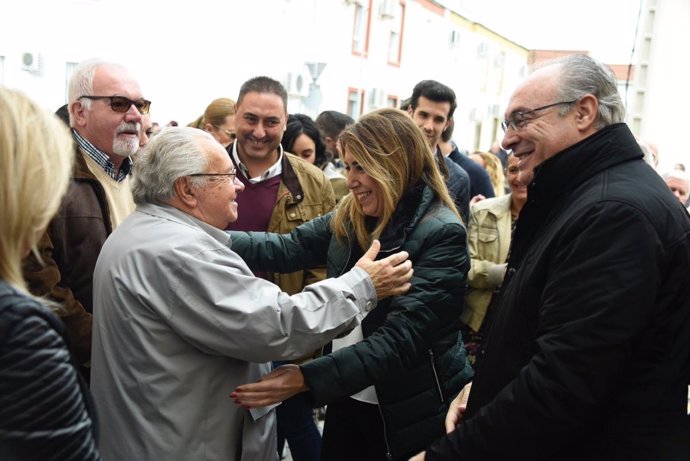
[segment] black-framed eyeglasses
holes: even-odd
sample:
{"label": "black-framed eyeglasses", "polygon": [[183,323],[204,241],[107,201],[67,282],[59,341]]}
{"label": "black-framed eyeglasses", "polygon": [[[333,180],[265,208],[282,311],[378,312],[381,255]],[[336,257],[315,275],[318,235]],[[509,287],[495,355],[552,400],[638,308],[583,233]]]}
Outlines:
{"label": "black-framed eyeglasses", "polygon": [[571,104],[578,100],[572,100],[570,101],[562,101],[550,104],[526,111],[521,111],[515,112],[512,116],[501,123],[501,127],[506,133],[509,127],[516,131],[525,126],[527,122],[536,118],[537,117],[528,117],[529,115],[555,106]]}
{"label": "black-framed eyeglasses", "polygon": [[188,175],[188,176],[193,177],[218,177],[229,180],[230,181],[234,181],[238,172],[235,171],[231,173],[196,173]]}
{"label": "black-framed eyeglasses", "polygon": [[236,132],[217,126],[215,127],[220,130],[227,135],[230,139],[235,140],[237,136],[236,137]]}
{"label": "black-framed eyeglasses", "polygon": [[109,104],[112,110],[119,113],[126,113],[133,104],[141,114],[148,114],[150,109],[151,101],[142,98],[137,100],[133,100],[123,96],[100,96],[84,95],[76,99],[87,98],[85,99],[95,100],[108,99],[110,100]]}

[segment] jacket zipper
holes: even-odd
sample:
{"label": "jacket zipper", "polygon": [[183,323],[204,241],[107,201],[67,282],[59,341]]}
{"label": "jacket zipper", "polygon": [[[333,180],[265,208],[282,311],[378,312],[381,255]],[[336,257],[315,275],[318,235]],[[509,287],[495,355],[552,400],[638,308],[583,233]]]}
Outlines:
{"label": "jacket zipper", "polygon": [[434,358],[434,354],[433,352],[430,348],[428,351],[431,366],[434,377],[435,382],[439,395],[442,404],[445,402],[442,391],[437,372],[435,367]]}
{"label": "jacket zipper", "polygon": [[384,440],[386,447],[386,459],[390,461],[393,459],[390,448],[387,436],[387,432],[386,423],[380,404],[376,404],[379,411],[381,418],[383,426],[383,432]]}

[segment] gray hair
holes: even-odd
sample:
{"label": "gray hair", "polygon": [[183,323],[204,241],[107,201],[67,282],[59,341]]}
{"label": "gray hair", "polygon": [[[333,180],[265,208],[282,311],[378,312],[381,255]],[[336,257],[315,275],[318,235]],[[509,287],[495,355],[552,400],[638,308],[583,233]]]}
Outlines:
{"label": "gray hair", "polygon": [[[616,77],[609,67],[586,55],[573,55],[546,62],[545,65],[559,65],[561,70],[560,81],[560,100],[564,101],[577,100],[587,94],[592,94],[598,99],[599,103],[597,121],[597,130],[612,124],[624,122],[625,118],[625,107],[618,91]],[[565,115],[570,108],[566,106],[561,109],[561,115]]]}
{"label": "gray hair", "polygon": [[[80,96],[89,95],[93,95],[93,86],[96,69],[106,66],[125,68],[122,65],[97,58],[91,58],[80,63],[76,66],[70,78],[68,89],[68,105],[70,126],[74,126],[72,110],[71,106],[73,102],[77,101]],[[83,108],[90,111],[92,100],[86,98],[79,100]]]}
{"label": "gray hair", "polygon": [[677,170],[673,169],[661,175],[665,182],[666,181],[671,178],[680,180],[685,182],[690,185],[690,177],[688,174],[681,170]]}
{"label": "gray hair", "polygon": [[[178,178],[206,171],[210,163],[210,159],[205,150],[202,140],[208,140],[211,144],[216,142],[211,134],[199,129],[188,127],[173,127],[164,129],[157,135],[143,148],[134,164],[131,188],[135,204],[152,203],[166,203],[175,195],[174,184]],[[191,178],[194,185],[199,186],[203,185],[209,178],[201,177]]]}

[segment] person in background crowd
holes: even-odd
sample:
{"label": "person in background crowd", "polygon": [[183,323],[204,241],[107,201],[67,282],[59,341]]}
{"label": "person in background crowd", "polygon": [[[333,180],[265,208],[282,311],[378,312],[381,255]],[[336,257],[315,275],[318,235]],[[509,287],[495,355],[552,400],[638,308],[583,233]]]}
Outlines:
{"label": "person in background crowd", "polygon": [[676,170],[682,171],[684,172],[686,171],[685,166],[683,163],[675,163],[673,169]]}
{"label": "person in background crowd", "polygon": [[277,402],[296,394],[305,396],[315,406],[328,404],[324,429],[322,461],[404,459],[442,434],[446,403],[472,376],[459,332],[459,318],[462,307],[469,261],[467,255],[465,231],[425,137],[406,113],[397,109],[381,109],[365,115],[342,133],[339,140],[348,174],[348,186],[351,190],[333,213],[301,225],[290,234],[232,233],[233,246],[250,265],[273,270],[293,270],[297,267],[327,263],[330,275],[348,270],[374,239],[380,239],[383,253],[406,250],[415,264],[411,291],[379,303],[355,330],[344,338],[334,340],[332,353],[299,366],[289,365],[279,368],[256,383],[238,387],[231,396],[244,406],[257,407]]}
{"label": "person in background crowd", "polygon": [[[238,179],[244,184],[244,190],[236,199],[241,210],[244,205],[248,210],[240,214],[237,220],[229,225],[228,230],[235,230],[285,233],[310,220],[329,213],[335,207],[335,195],[330,181],[318,167],[303,161],[296,156],[284,150],[281,143],[287,127],[287,92],[280,82],[264,76],[250,78],[241,87],[236,106],[236,124],[237,140],[226,148],[238,172]],[[321,438],[311,416],[313,411],[304,400],[303,396],[297,396],[294,400],[278,407],[278,435],[280,439],[287,438],[291,453],[298,459],[312,459],[319,455]],[[259,276],[271,281],[288,294],[298,293],[310,284],[323,279],[325,275],[325,268],[319,267],[290,272],[254,272]],[[304,360],[312,358],[319,350],[299,359]],[[297,419],[304,424],[296,424]]]}
{"label": "person in background crowd", "polygon": [[469,158],[486,170],[491,181],[496,197],[505,195],[505,189],[511,190],[505,182],[504,170],[498,157],[488,152],[476,151],[468,155]]}
{"label": "person in background crowd", "polygon": [[36,245],[67,190],[73,158],[72,138],[63,123],[18,91],[0,87],[0,203],[0,364],[0,459],[10,461],[23,460],[59,461],[68,460],[91,461],[100,460],[95,443],[95,416],[86,384],[79,376],[75,362],[70,353],[64,325],[39,299],[29,294],[21,269],[21,261],[28,251],[37,251]]}
{"label": "person in background crowd", "polygon": [[[505,195],[480,201],[472,207],[468,235],[468,244],[471,262],[468,278],[469,287],[465,300],[465,307],[461,316],[463,338],[471,363],[476,364],[476,356],[489,325],[491,304],[501,285],[505,274],[512,233],[521,210],[527,199],[527,187],[518,180],[519,170],[516,156],[509,155],[506,176],[511,192]],[[500,165],[499,159],[490,154],[485,154],[496,158],[496,163]]]}
{"label": "person in background crowd", "polygon": [[188,125],[188,126],[202,129],[212,134],[213,137],[225,147],[231,144],[236,139],[235,122],[235,101],[229,98],[219,98],[212,101],[207,107],[202,115]]}
{"label": "person in background crowd", "polygon": [[48,298],[64,306],[57,312],[64,322],[82,372],[88,378],[91,344],[93,291],[92,286],[93,270],[102,245],[108,236],[134,208],[129,182],[132,157],[140,148],[143,118],[148,114],[151,103],[145,99],[138,83],[122,65],[91,58],[81,63],[75,69],[70,80],[68,93],[69,119],[73,137],[75,161],[69,188],[58,211],[38,243],[38,258],[30,253],[24,262],[24,274],[31,292],[35,295]]}
{"label": "person in background crowd", "polygon": [[459,165],[443,154],[440,145],[444,131],[446,138],[450,143],[452,136],[453,125],[449,118],[455,109],[455,105],[449,102],[456,99],[454,93],[450,88],[436,85],[434,81],[424,81],[431,82],[424,97],[417,96],[416,102],[422,101],[424,107],[422,111],[416,112],[416,118],[412,115],[415,113],[412,104],[414,95],[401,103],[401,109],[408,112],[426,137],[438,163],[440,171],[445,178],[448,189],[464,222],[468,221],[469,217],[470,195],[470,179],[468,173]]}
{"label": "person in background crowd", "polygon": [[518,86],[507,105],[502,145],[518,159],[519,180],[528,186],[528,201],[522,209],[513,235],[507,269],[491,325],[478,359],[478,366],[465,409],[462,395],[452,402],[447,421],[449,433],[413,459],[440,460],[656,460],[687,460],[690,444],[687,409],[690,372],[690,218],[656,172],[644,163],[640,146],[624,122],[625,111],[612,70],[588,56],[576,55],[545,63]]}
{"label": "person in background crowd", "polygon": [[[437,149],[443,131],[449,127],[457,105],[455,93],[451,88],[439,82],[432,80],[423,80],[414,87],[409,106],[408,111],[417,124],[423,131],[433,149]],[[470,199],[478,195],[489,198],[494,196],[493,188],[488,175],[486,171],[471,160],[456,147],[450,153],[445,156],[460,166],[469,175],[470,193]]]}
{"label": "person in background crowd", "polygon": [[684,172],[680,170],[672,170],[662,175],[662,176],[666,184],[673,194],[683,206],[688,206],[688,198],[690,194],[690,177]]}
{"label": "person in background crowd", "polygon": [[285,150],[298,156],[310,163],[319,167],[329,179],[335,195],[336,203],[348,192],[345,177],[336,170],[331,160],[330,155],[315,123],[309,116],[302,114],[291,114],[288,118],[287,127],[282,139],[281,144]]}
{"label": "person in background crowd", "polygon": [[503,169],[507,168],[507,161],[508,153],[501,145],[499,140],[495,140],[492,144],[489,150],[490,153],[497,156],[501,162]]}
{"label": "person in background crowd", "polygon": [[375,243],[350,271],[339,277],[313,284],[292,297],[270,282],[254,276],[241,258],[232,250],[233,243],[223,229],[238,216],[236,196],[244,190],[226,150],[208,133],[189,127],[169,128],[153,138],[136,162],[131,188],[138,208],[109,237],[103,247],[94,274],[94,326],[92,388],[104,431],[99,446],[105,459],[120,460],[277,460],[274,411],[248,411],[235,405],[226,397],[229,390],[270,370],[269,360],[298,358],[357,325],[360,319],[378,300],[408,291],[413,270],[405,252],[398,252],[374,262],[379,247]]}
{"label": "person in background crowd", "polygon": [[326,146],[327,151],[331,154],[331,161],[338,170],[344,169],[344,164],[342,163],[337,145],[337,141],[340,134],[345,128],[354,123],[354,119],[348,115],[334,110],[328,110],[320,113],[315,120]]}

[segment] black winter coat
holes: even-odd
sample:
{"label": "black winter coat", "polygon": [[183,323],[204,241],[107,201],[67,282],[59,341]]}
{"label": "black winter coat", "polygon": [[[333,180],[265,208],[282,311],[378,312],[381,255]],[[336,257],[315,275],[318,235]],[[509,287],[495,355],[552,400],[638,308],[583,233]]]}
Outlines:
{"label": "black winter coat", "polygon": [[[377,260],[402,250],[408,251],[414,270],[411,289],[407,294],[382,300],[361,323],[365,340],[302,365],[302,370],[315,406],[320,406],[354,394],[371,385],[375,385],[386,429],[385,437],[391,455],[395,458],[407,453],[421,451],[434,440],[444,434],[444,419],[450,401],[472,377],[473,371],[467,359],[459,330],[459,316],[463,305],[469,261],[466,244],[466,231],[458,217],[447,208],[438,203],[431,189],[420,187],[410,190],[399,204],[391,221],[381,237],[381,250]],[[331,214],[303,224],[289,235],[254,233],[232,233],[232,248],[244,258],[252,269],[275,269],[277,265],[290,271],[295,264],[327,264],[329,277],[339,275],[351,269],[363,253],[352,236],[348,241],[337,240],[332,235],[330,224]]]}
{"label": "black winter coat", "polygon": [[690,217],[656,172],[642,161],[642,153],[626,125],[616,124],[600,131],[540,164],[528,189],[528,201],[521,212],[513,238],[508,270],[492,327],[479,360],[465,420],[456,431],[428,450],[426,460],[677,460],[690,458],[687,409],[687,388],[690,377]]}

